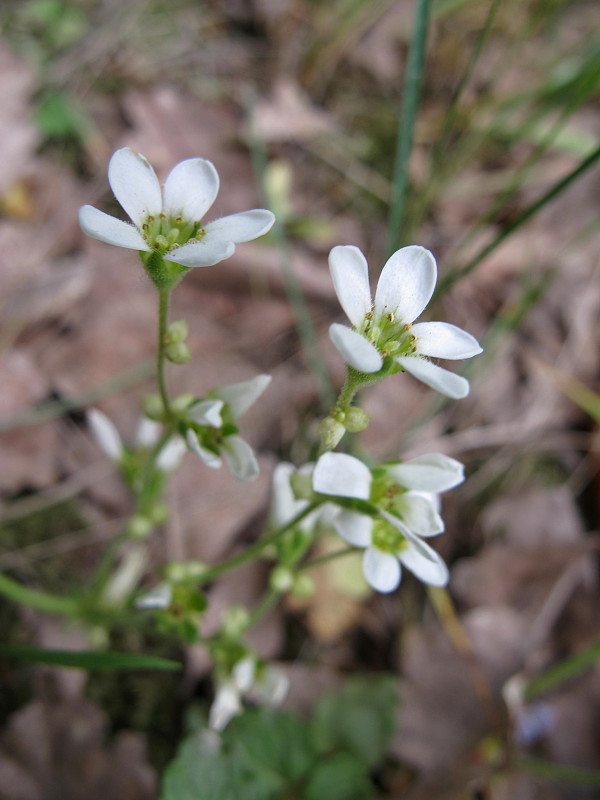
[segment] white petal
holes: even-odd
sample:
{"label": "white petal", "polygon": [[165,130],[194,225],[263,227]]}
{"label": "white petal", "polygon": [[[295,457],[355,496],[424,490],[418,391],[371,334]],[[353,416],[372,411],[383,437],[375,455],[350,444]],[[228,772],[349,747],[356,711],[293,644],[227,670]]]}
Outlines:
{"label": "white petal", "polygon": [[409,529],[420,536],[434,536],[444,531],[444,524],[442,519],[436,510],[432,502],[424,495],[418,493],[408,492],[400,498],[401,507],[401,511],[400,515],[401,519]]}
{"label": "white petal", "polygon": [[[449,570],[440,555],[422,541],[420,550],[415,547],[413,542],[409,541],[406,548],[399,553],[399,558],[403,565],[422,581],[427,584],[435,586],[442,586],[446,585],[449,579]],[[425,555],[421,552],[421,548],[425,548],[429,552]]]}
{"label": "white petal", "polygon": [[373,524],[372,518],[367,515],[340,509],[340,513],[335,518],[333,522],[336,531],[345,541],[354,546],[363,548],[368,547],[371,543],[372,526]]}
{"label": "white petal", "polygon": [[341,324],[334,323],[330,326],[329,333],[331,340],[342,356],[345,362],[360,372],[371,373],[379,371],[383,364],[383,359],[375,346],[359,333]]}
{"label": "white petal", "polygon": [[209,713],[209,727],[213,730],[220,732],[225,728],[231,719],[241,713],[242,709],[240,698],[237,690],[231,683],[226,683],[217,690],[214,700]]}
{"label": "white petal", "polygon": [[363,559],[363,569],[365,577],[368,583],[376,590],[383,593],[388,593],[395,590],[401,582],[401,569],[400,564],[397,558],[389,553],[385,553],[375,548],[369,547],[365,552]]}
{"label": "white petal", "polygon": [[358,327],[371,310],[372,301],[368,275],[368,267],[366,259],[360,249],[354,246],[336,246],[331,251],[329,257],[329,266],[332,279],[337,296],[342,307],[353,325]]}
{"label": "white petal", "polygon": [[253,684],[256,672],[256,663],[254,659],[250,657],[246,657],[237,662],[232,669],[232,678],[235,685],[242,693],[248,692]]}
{"label": "white petal", "polygon": [[420,246],[408,246],[396,251],[387,261],[381,273],[376,291],[375,304],[376,316],[392,312],[399,321],[410,323],[420,315],[432,296],[437,278],[437,268],[435,260],[431,252]]}
{"label": "white petal", "polygon": [[249,380],[218,388],[212,394],[219,398],[227,404],[234,419],[239,419],[251,407],[267,388],[271,381],[271,375],[261,374]]}
{"label": "white petal", "polygon": [[246,242],[257,238],[268,232],[274,224],[275,218],[273,213],[265,209],[255,209],[227,216],[210,222],[204,226],[206,241],[221,241],[239,243]]}
{"label": "white petal", "polygon": [[135,600],[135,606],[140,609],[165,609],[169,607],[172,597],[172,590],[170,585],[164,583],[158,585]]}
{"label": "white petal", "polygon": [[171,472],[178,468],[187,450],[184,440],[178,436],[173,436],[167,442],[161,450],[156,460],[156,467],[164,472]]}
{"label": "white petal", "polygon": [[273,474],[273,487],[270,514],[270,520],[274,529],[283,526],[297,515],[307,504],[307,500],[298,500],[295,495],[290,482],[290,478],[296,471],[292,464],[285,462],[279,462],[275,468]]}
{"label": "white petal", "polygon": [[259,703],[273,708],[279,706],[284,700],[288,692],[289,686],[289,680],[282,670],[272,667],[267,667],[263,674],[255,684],[252,690],[252,698]]}
{"label": "white petal", "polygon": [[410,333],[416,336],[416,343],[418,352],[427,356],[448,359],[460,359],[469,358],[481,353],[483,349],[474,337],[465,331],[451,324],[442,322],[427,322],[414,325]]}
{"label": "white petal", "polygon": [[163,258],[168,261],[192,268],[195,267],[205,267],[214,265],[230,257],[235,250],[235,246],[232,242],[218,241],[208,241],[203,240],[196,242],[188,243],[180,247],[170,250]]}
{"label": "white petal", "polygon": [[164,210],[166,214],[175,217],[180,216],[185,220],[200,223],[205,213],[213,204],[219,189],[219,176],[214,166],[210,161],[199,158],[192,158],[180,162],[172,169],[167,178],[164,187]]}
{"label": "white petal", "polygon": [[439,453],[434,453],[421,456],[387,468],[388,473],[402,486],[411,490],[430,492],[442,492],[455,487],[464,481],[464,466],[459,461]]}
{"label": "white petal", "polygon": [[121,438],[115,426],[109,418],[102,412],[96,409],[90,409],[87,413],[87,419],[89,427],[101,450],[113,461],[118,462],[121,458],[123,454],[123,448]]}
{"label": "white petal", "polygon": [[255,481],[259,474],[259,466],[254,453],[250,445],[238,435],[231,435],[226,438],[222,446],[222,453],[230,471],[235,477],[242,481],[246,482]]}
{"label": "white petal", "polygon": [[188,410],[188,418],[197,424],[216,428],[220,428],[223,423],[221,414],[224,404],[223,400],[213,400],[211,399],[198,402],[191,406]]}
{"label": "white petal", "polygon": [[215,469],[220,467],[222,463],[221,458],[211,451],[201,446],[196,433],[192,429],[188,429],[186,436],[187,442],[189,446],[208,467]]}
{"label": "white petal", "polygon": [[115,197],[134,223],[140,228],[149,215],[158,216],[162,210],[162,199],[159,181],[152,167],[144,156],[127,147],[116,151],[110,159],[108,170],[108,179]]}
{"label": "white petal", "polygon": [[370,496],[370,490],[372,478],[369,468],[358,459],[350,455],[342,453],[325,453],[317,461],[313,474],[313,488],[317,493],[330,495],[368,500]]}
{"label": "white petal", "polygon": [[130,224],[109,215],[89,205],[85,205],[79,209],[79,223],[83,231],[89,236],[105,243],[129,249],[147,252],[151,250],[137,229]]}
{"label": "white petal", "polygon": [[156,421],[152,420],[147,417],[142,417],[139,421],[136,433],[135,440],[136,446],[143,448],[149,449],[155,445],[159,440],[162,429],[162,425]]}
{"label": "white petal", "polygon": [[454,399],[460,399],[466,397],[469,392],[469,383],[465,378],[442,368],[423,358],[415,356],[406,356],[395,359],[405,370],[424,383],[447,397]]}

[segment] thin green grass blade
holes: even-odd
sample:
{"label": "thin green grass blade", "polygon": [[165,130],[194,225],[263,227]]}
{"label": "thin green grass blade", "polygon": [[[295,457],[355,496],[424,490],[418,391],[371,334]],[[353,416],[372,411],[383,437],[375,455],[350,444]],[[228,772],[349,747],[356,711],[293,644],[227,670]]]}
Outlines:
{"label": "thin green grass blade", "polygon": [[436,293],[436,299],[447,292],[453,285],[476,269],[479,264],[510,236],[529,221],[543,208],[555,199],[575,181],[595,165],[600,157],[600,145],[581,161],[578,166],[557,182],[536,201],[529,206],[497,235],[490,243],[485,246],[464,266],[445,276],[439,284]]}
{"label": "thin green grass blade", "polygon": [[576,785],[587,786],[600,786],[600,770],[582,768],[568,765],[556,764],[539,759],[530,757],[522,757],[517,760],[517,767],[522,771],[555,781],[559,781]]}
{"label": "thin green grass blade", "polygon": [[530,681],[525,688],[524,697],[528,702],[578,676],[592,667],[600,657],[600,641],[597,641],[584,650],[566,659]]}
{"label": "thin green grass blade", "polygon": [[409,51],[398,132],[393,178],[392,198],[388,224],[388,249],[389,255],[398,249],[402,241],[402,230],[404,211],[408,190],[408,175],[409,161],[412,148],[414,126],[420,98],[422,82],[425,64],[426,44],[430,12],[431,0],[419,0],[414,28]]}
{"label": "thin green grass blade", "polygon": [[109,652],[58,650],[16,645],[0,645],[0,655],[18,660],[61,667],[104,671],[122,669],[135,670],[139,669],[176,670],[182,669],[182,663],[159,657],[140,654],[129,654]]}

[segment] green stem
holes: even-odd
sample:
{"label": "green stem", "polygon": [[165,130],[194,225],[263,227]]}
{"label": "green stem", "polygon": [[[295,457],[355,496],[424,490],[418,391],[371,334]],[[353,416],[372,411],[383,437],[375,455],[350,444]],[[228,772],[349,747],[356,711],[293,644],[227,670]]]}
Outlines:
{"label": "green stem", "polygon": [[354,553],[360,552],[358,548],[354,547],[348,547],[338,550],[337,550],[310,561],[306,562],[298,567],[298,571],[303,571],[322,566],[338,558]]}
{"label": "green stem", "polygon": [[271,545],[277,541],[282,535],[294,527],[320,505],[321,501],[317,501],[312,503],[283,526],[270,535],[256,542],[237,555],[207,570],[202,576],[201,582],[204,584],[209,582],[229,571],[243,565],[261,553]]}
{"label": "green stem", "polygon": [[265,592],[252,611],[249,616],[245,630],[247,632],[261,621],[276,604],[281,596],[281,593],[274,589],[270,589]]}
{"label": "green stem", "polygon": [[57,614],[69,616],[76,616],[79,612],[79,606],[77,601],[69,598],[59,597],[25,587],[3,574],[0,574],[0,593],[19,604],[47,612]]}
{"label": "green stem", "polygon": [[169,306],[170,288],[159,288],[159,314],[158,337],[157,362],[157,382],[160,395],[165,411],[167,419],[172,418],[172,411],[166,386],[165,371],[165,352],[164,343],[167,330],[168,310]]}
{"label": "green stem", "polygon": [[419,0],[416,19],[409,52],[397,141],[391,208],[389,217],[388,236],[390,254],[397,250],[402,240],[402,222],[408,187],[409,161],[412,147],[414,126],[420,95],[425,59],[426,44],[431,0]]}

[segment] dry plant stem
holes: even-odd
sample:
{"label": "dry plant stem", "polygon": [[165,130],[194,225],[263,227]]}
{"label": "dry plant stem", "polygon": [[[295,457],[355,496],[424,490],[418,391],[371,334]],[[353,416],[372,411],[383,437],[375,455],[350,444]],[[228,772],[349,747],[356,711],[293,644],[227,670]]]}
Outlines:
{"label": "dry plant stem", "polygon": [[493,729],[497,729],[500,724],[499,714],[488,679],[474,653],[468,636],[456,612],[453,602],[447,589],[439,587],[427,586],[427,592],[436,613],[445,631],[459,654],[466,662],[470,671],[474,690],[478,700],[483,710],[489,726]]}

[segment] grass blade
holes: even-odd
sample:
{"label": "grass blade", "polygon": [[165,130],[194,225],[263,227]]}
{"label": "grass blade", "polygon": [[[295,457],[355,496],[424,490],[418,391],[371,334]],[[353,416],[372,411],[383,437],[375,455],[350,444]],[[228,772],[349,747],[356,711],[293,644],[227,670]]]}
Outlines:
{"label": "grass blade", "polygon": [[399,248],[402,241],[402,226],[408,186],[408,173],[410,156],[412,148],[414,126],[421,92],[422,79],[424,71],[426,44],[431,4],[431,0],[419,0],[414,29],[410,45],[398,132],[393,178],[392,198],[388,226],[388,250],[390,254]]}
{"label": "grass blade", "polygon": [[176,670],[183,668],[181,663],[159,657],[140,654],[130,654],[109,652],[57,650],[17,645],[0,645],[0,654],[17,660],[63,667],[93,670],[138,669]]}

